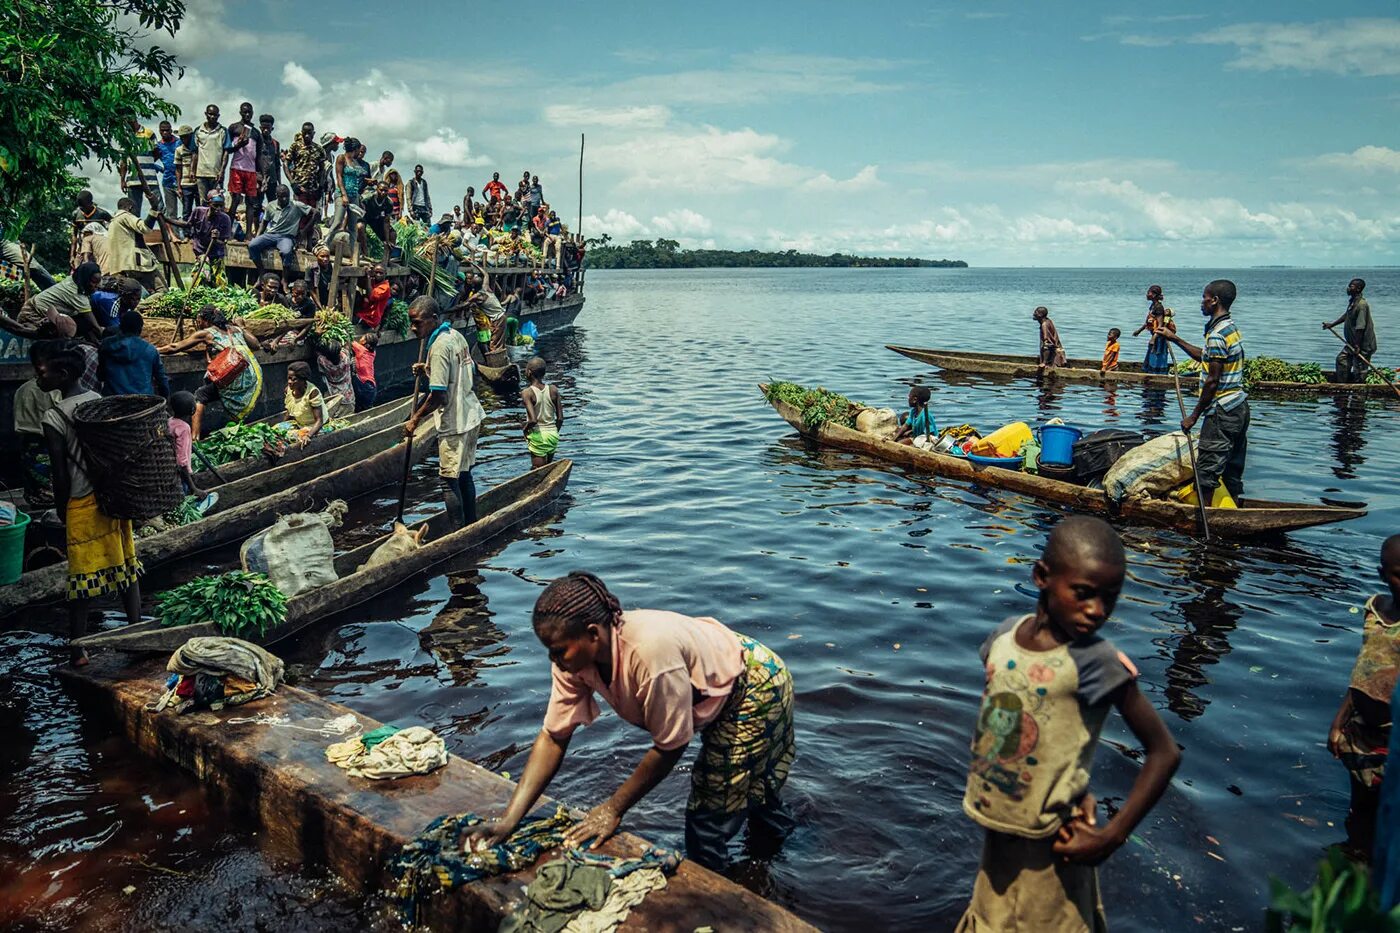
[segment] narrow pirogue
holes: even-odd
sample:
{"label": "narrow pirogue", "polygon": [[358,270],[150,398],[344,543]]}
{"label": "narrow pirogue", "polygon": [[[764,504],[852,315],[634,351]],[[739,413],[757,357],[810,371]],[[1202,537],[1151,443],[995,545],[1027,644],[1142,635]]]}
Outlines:
{"label": "narrow pirogue", "polygon": [[[277,515],[309,510],[334,498],[347,499],[391,483],[402,475],[404,460],[401,427],[397,424],[344,445],[283,466],[273,467],[219,487],[220,498],[212,511],[199,521],[136,540],[137,556],[148,568],[247,536],[274,522]],[[67,588],[67,561],[24,573],[18,582],[0,587],[0,617],[64,597]],[[419,425],[412,448],[415,461],[429,455],[437,432],[431,420]]]}
{"label": "narrow pirogue", "polygon": [[[886,345],[888,349],[914,360],[950,371],[1018,377],[1035,377],[1041,374],[1037,357]],[[1046,370],[1043,377],[1067,381],[1103,383],[1113,385],[1123,383],[1170,389],[1176,384],[1172,375],[1145,373],[1138,362],[1121,362],[1117,370],[1106,373],[1099,372],[1099,360],[1069,359],[1064,366]],[[1322,383],[1280,382],[1256,382],[1249,386],[1252,394],[1299,394],[1315,393],[1387,396],[1393,391],[1389,386],[1360,383],[1338,383],[1330,381]],[[1182,376],[1184,386],[1195,379]]]}
{"label": "narrow pirogue", "polygon": [[[382,536],[335,557],[337,580],[296,595],[288,601],[286,621],[249,640],[267,646],[291,637],[320,619],[359,604],[468,549],[484,543],[535,516],[565,491],[573,461],[563,460],[527,472],[485,492],[477,500],[478,520],[467,526],[453,529],[446,513],[440,513],[428,521],[427,543],[391,562],[363,570],[358,569],[389,536]],[[157,620],[90,635],[79,641],[86,648],[102,647],[134,652],[171,652],[191,637],[223,634],[213,623],[164,628]]]}
{"label": "narrow pirogue", "polygon": [[[1117,505],[1100,489],[992,466],[980,467],[963,458],[935,453],[881,439],[843,426],[824,424],[817,430],[806,428],[799,410],[779,400],[768,399],[780,415],[803,436],[824,445],[863,454],[931,474],[1010,490],[1039,500],[1134,523],[1154,525],[1190,532],[1198,531],[1198,507],[1169,500],[1131,499]],[[1207,508],[1211,535],[1236,537],[1285,532],[1358,518],[1367,514],[1364,508],[1292,503],[1242,498],[1237,509]]]}

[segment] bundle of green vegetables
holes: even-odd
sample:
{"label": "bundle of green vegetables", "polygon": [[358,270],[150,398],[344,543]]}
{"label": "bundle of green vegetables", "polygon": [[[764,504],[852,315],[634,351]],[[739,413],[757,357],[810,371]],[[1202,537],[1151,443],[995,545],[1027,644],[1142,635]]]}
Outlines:
{"label": "bundle of green vegetables", "polygon": [[1320,365],[1313,363],[1292,364],[1277,358],[1262,356],[1246,358],[1244,369],[1244,381],[1247,386],[1261,382],[1288,382],[1306,384],[1320,384],[1326,381]]}
{"label": "bundle of green vegetables", "polygon": [[400,299],[393,299],[386,309],[382,324],[383,330],[394,330],[405,336],[409,333],[411,324],[408,313],[408,303]]}
{"label": "bundle of green vegetables", "polygon": [[353,325],[347,316],[333,309],[326,308],[316,312],[313,323],[313,329],[323,343],[336,343],[347,344],[353,341],[355,334]]}
{"label": "bundle of green vegetables", "polygon": [[171,627],[213,622],[227,636],[242,638],[261,638],[270,629],[286,621],[288,599],[264,574],[238,570],[211,576],[201,576],[156,596],[157,610],[162,625]]}
{"label": "bundle of green vegetables", "polygon": [[268,423],[235,422],[224,427],[195,443],[195,450],[211,464],[216,466],[250,457],[261,455],[266,448],[278,449],[286,445],[293,436],[291,432]]}
{"label": "bundle of green vegetables", "polygon": [[427,226],[421,224],[409,217],[403,217],[394,222],[396,245],[406,254],[415,254],[429,235]]}
{"label": "bundle of green vegetables", "polygon": [[271,302],[259,307],[245,316],[247,320],[255,320],[270,321],[276,323],[284,323],[300,319],[297,314],[285,305],[275,302]]}
{"label": "bundle of green vegetables", "polygon": [[796,408],[800,411],[805,426],[810,430],[817,430],[826,422],[854,429],[856,416],[867,406],[821,387],[809,389],[791,382],[773,382],[768,385],[765,391],[766,398],[783,402]]}
{"label": "bundle of green vegetables", "polygon": [[211,305],[219,309],[229,318],[250,316],[259,310],[258,298],[253,291],[237,286],[218,287],[198,285],[188,289],[170,288],[145,298],[138,307],[145,316],[155,318],[175,319],[181,316],[193,318],[204,306]]}
{"label": "bundle of green vegetables", "polygon": [[1368,369],[1364,381],[1366,385],[1385,385],[1400,380],[1400,370],[1392,371],[1388,373],[1384,370],[1374,370]]}

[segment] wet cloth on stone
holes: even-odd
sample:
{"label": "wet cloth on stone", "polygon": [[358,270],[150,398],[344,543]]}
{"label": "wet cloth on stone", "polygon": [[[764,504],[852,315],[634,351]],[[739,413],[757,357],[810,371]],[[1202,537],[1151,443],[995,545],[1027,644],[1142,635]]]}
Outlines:
{"label": "wet cloth on stone", "polygon": [[[638,858],[623,858],[577,849],[568,851],[563,857],[542,866],[526,892],[526,903],[502,920],[499,933],[608,933],[625,920],[633,907],[642,902],[650,892],[665,888],[667,875],[673,874],[683,859],[679,851],[651,846]],[[600,902],[594,893],[600,885],[604,896]]]}
{"label": "wet cloth on stone", "polygon": [[428,773],[447,764],[448,756],[443,740],[426,727],[414,726],[398,731],[367,747],[362,737],[356,737],[344,742],[333,744],[326,749],[326,758],[353,776],[377,780],[384,780]]}
{"label": "wet cloth on stone", "polygon": [[481,879],[520,870],[535,863],[544,852],[562,844],[564,832],[575,823],[561,805],[552,815],[524,821],[503,843],[477,851],[467,852],[464,848],[470,835],[485,823],[475,812],[438,817],[390,859],[386,867],[388,877],[387,892],[399,908],[404,924],[420,922],[426,899]]}

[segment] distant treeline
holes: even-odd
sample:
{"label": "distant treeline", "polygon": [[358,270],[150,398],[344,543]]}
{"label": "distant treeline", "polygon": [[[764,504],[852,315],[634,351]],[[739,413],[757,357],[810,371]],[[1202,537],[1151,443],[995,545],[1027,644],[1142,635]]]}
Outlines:
{"label": "distant treeline", "polygon": [[821,255],[790,250],[780,252],[755,250],[681,249],[678,241],[663,238],[655,241],[635,240],[627,245],[614,245],[607,234],[601,238],[588,240],[586,264],[592,268],[614,269],[790,267],[916,267],[967,268],[967,262],[960,260],[937,260],[903,257],[868,257],[837,253]]}

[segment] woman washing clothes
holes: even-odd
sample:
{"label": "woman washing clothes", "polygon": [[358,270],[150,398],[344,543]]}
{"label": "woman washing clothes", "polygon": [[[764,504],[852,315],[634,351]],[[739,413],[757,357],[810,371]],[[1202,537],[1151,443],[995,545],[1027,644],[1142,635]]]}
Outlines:
{"label": "woman washing clothes", "polygon": [[678,763],[696,732],[701,734],[701,747],[693,768],[685,822],[687,857],[720,872],[729,865],[728,842],[747,824],[781,842],[795,825],[779,797],[795,755],[792,682],[785,664],[768,648],[710,618],[695,618],[662,610],[623,610],[618,600],[595,575],[577,570],[547,586],[534,606],[533,627],[552,661],[552,687],[544,722],[505,814],[473,838],[472,844],[499,842],[509,836],[542,795],[558,771],[576,729],[594,721],[600,712],[594,694],[601,695],[622,719],[651,733],[652,747],[614,793],[565,834],[565,847],[599,847],[616,832],[625,813],[663,780]]}
{"label": "woman washing clothes", "polygon": [[200,439],[203,413],[210,404],[221,403],[230,421],[242,421],[252,412],[261,394],[263,379],[261,368],[254,354],[261,347],[256,337],[231,324],[219,308],[209,305],[201,309],[196,318],[197,331],[187,339],[159,348],[162,355],[184,352],[205,344],[208,361],[212,364],[224,351],[232,349],[246,363],[221,386],[206,372],[204,383],[195,393],[196,407],[191,424],[193,439]]}

